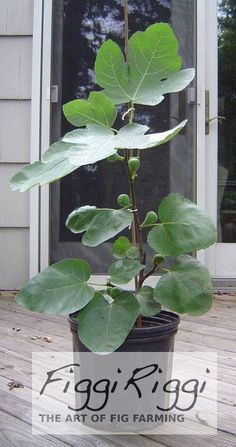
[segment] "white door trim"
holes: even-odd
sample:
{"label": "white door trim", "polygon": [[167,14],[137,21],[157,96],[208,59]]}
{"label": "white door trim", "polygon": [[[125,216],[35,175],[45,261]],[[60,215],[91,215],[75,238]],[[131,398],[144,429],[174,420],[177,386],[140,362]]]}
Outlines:
{"label": "white door trim", "polygon": [[[42,46],[43,44],[42,63],[42,111],[41,144],[41,155],[47,150],[50,144],[51,101],[51,75],[52,53],[52,22],[53,0],[46,0],[44,3],[43,37]],[[50,188],[48,184],[41,187],[40,214],[40,271],[47,267],[50,261],[49,256],[50,220],[49,222],[50,210],[50,205],[49,196]]]}
{"label": "white door trim", "polygon": [[[33,38],[32,61],[32,83],[31,106],[31,156],[30,161],[33,162],[40,160],[40,152],[41,108],[41,70],[42,66],[41,62],[42,48],[42,34],[43,12],[43,0],[35,0],[34,3]],[[30,278],[39,271],[39,211],[39,204],[40,200],[39,195],[39,188],[37,187],[30,191],[30,241],[29,272]]]}
{"label": "white door trim", "polygon": [[[48,147],[50,143],[50,125],[51,91],[50,87],[51,83],[51,59],[52,37],[52,8],[53,0],[34,0],[34,16],[33,39],[32,89],[31,118],[31,162],[40,160],[43,153]],[[29,273],[31,277],[49,265],[49,185],[41,187],[37,187],[30,191],[30,269]]]}
{"label": "white door trim", "polygon": [[[217,117],[218,113],[218,47],[217,24],[217,0],[212,1],[206,0],[206,28],[207,32],[205,61],[206,73],[206,88],[210,93],[209,114],[210,118]],[[206,201],[206,211],[212,218],[216,226],[217,224],[217,200],[218,190],[217,186],[218,178],[218,123],[217,120],[210,122],[210,134],[205,136],[206,140],[205,148],[206,152],[205,164],[206,168],[206,181],[205,185]],[[219,244],[215,244],[214,246],[206,250],[206,266],[213,277],[217,277],[216,260],[216,246]]]}
{"label": "white door trim", "polygon": [[[197,0],[197,23],[196,25],[197,29],[196,33],[197,39],[197,52],[196,50],[197,58],[196,65],[197,87],[197,127],[196,136],[197,140],[196,145],[197,154],[196,159],[197,163],[196,170],[197,171],[196,178],[197,185],[196,186],[197,195],[196,199],[199,206],[204,210],[206,209],[205,182],[206,184],[205,159],[205,53],[206,31],[206,13],[205,0]],[[206,255],[205,250],[202,250],[197,253],[197,257],[205,266],[205,259]]]}
{"label": "white door trim", "polygon": [[[213,121],[210,125],[210,134],[205,136],[205,91],[210,90],[210,117],[216,117],[218,113],[218,94],[217,85],[218,81],[217,74],[218,53],[217,42],[217,0],[197,0],[197,81],[198,85],[197,104],[197,202],[200,207],[209,214],[217,225],[217,171],[218,149],[217,121]],[[216,276],[215,254],[216,244],[209,249],[198,252],[197,257],[210,271],[212,278]]]}

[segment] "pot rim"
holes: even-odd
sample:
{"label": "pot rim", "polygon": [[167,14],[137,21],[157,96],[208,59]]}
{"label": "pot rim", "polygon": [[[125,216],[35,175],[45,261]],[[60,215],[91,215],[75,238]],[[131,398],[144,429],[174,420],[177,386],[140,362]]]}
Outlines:
{"label": "pot rim", "polygon": [[[171,334],[177,332],[177,329],[180,322],[180,318],[178,314],[165,310],[161,310],[161,312],[156,315],[152,317],[142,317],[142,319],[144,326],[140,328],[136,327],[133,327],[130,332],[127,336],[127,339],[147,338],[158,337]],[[68,318],[70,325],[71,331],[78,333],[77,332],[78,322],[75,317],[78,316],[79,312],[75,312],[70,314]]]}

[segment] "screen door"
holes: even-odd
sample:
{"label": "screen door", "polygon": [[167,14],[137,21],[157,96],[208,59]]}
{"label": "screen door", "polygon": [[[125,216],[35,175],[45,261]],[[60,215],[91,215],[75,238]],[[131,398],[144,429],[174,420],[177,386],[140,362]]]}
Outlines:
{"label": "screen door", "polygon": [[[59,102],[52,105],[52,141],[74,128],[62,117],[61,105],[76,98],[87,98],[90,91],[99,89],[95,84],[93,68],[97,51],[102,42],[109,38],[115,41],[124,49],[124,33],[123,0],[61,0],[56,3],[53,15],[53,35],[54,41],[52,82],[59,85]],[[148,210],[156,210],[162,198],[170,192],[179,192],[191,199],[195,198],[195,92],[194,84],[179,94],[168,95],[160,105],[155,107],[144,107],[136,105],[135,120],[149,126],[151,132],[160,132],[175,126],[186,117],[189,121],[186,129],[171,142],[160,147],[143,152],[141,158],[142,169],[137,180],[138,208],[143,219]],[[79,169],[51,186],[51,227],[50,250],[51,264],[65,258],[78,257],[87,259],[91,266],[93,273],[104,274],[112,260],[111,250],[112,240],[94,248],[84,247],[81,242],[81,235],[73,235],[64,225],[69,213],[76,208],[87,204],[99,207],[118,207],[116,199],[119,194],[130,192],[122,163],[111,164],[105,160]],[[145,30],[148,25],[158,22],[166,22],[172,25],[180,42],[180,53],[183,59],[183,68],[195,66],[195,0],[129,0],[129,27],[130,35],[139,30]],[[115,126],[121,125],[121,115],[128,107],[120,108]]]}

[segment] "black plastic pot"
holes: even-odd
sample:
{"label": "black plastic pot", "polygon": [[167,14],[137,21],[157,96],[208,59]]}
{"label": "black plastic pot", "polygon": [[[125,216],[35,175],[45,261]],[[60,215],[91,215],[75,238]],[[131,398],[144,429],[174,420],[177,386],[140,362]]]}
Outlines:
{"label": "black plastic pot", "polygon": [[[174,313],[167,311],[162,311],[154,317],[142,317],[143,328],[133,328],[122,345],[118,348],[116,352],[145,353],[157,353],[157,358],[159,353],[164,353],[164,360],[163,369],[165,372],[163,378],[166,381],[171,379],[172,373],[172,365],[174,345],[174,338],[177,331],[180,320],[179,316]],[[98,430],[102,430],[114,433],[125,432],[144,432],[160,424],[147,423],[139,425],[131,423],[127,424],[120,424],[103,422],[94,424],[91,420],[86,422],[82,425]],[[69,316],[70,329],[73,337],[73,346],[74,356],[78,363],[78,355],[83,353],[90,352],[79,339],[78,332],[78,323],[75,318],[79,314],[76,313]],[[93,354],[93,361],[88,370],[96,382],[97,370],[99,371],[99,364],[101,356]],[[169,394],[162,396],[159,402],[162,408],[168,407],[169,399]],[[76,408],[81,408],[81,396],[76,393],[75,398]],[[85,378],[88,366],[85,362],[80,371]],[[138,413],[142,413],[144,407],[137,405],[136,409]],[[79,382],[80,378],[79,373],[75,373],[75,382]],[[127,411],[128,402],[125,402],[123,410]],[[146,403],[146,408],[149,404],[149,396]],[[86,411],[90,417],[93,412]],[[117,406],[120,401],[118,396]],[[152,356],[152,359],[156,358]]]}
{"label": "black plastic pot", "polygon": [[[167,311],[162,311],[154,317],[142,317],[143,324],[143,328],[133,328],[124,342],[117,350],[117,352],[172,352],[174,348],[174,338],[177,331],[180,320],[179,316],[177,314]],[[73,338],[73,348],[74,352],[89,352],[89,351],[80,340],[78,336],[78,323],[75,318],[78,314],[70,314],[69,319],[70,327]]]}

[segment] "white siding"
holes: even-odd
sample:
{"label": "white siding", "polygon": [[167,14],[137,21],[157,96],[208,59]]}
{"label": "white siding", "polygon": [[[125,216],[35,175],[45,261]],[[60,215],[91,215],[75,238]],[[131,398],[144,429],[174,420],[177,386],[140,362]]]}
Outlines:
{"label": "white siding", "polygon": [[0,267],[1,289],[8,290],[18,289],[29,279],[29,229],[25,228],[0,228],[0,242],[1,252]]}
{"label": "white siding", "polygon": [[29,194],[27,191],[26,193],[14,192],[9,188],[9,182],[11,178],[16,172],[20,170],[21,165],[13,163],[11,164],[0,164],[0,209],[5,211],[4,213],[0,213],[0,227],[9,227],[13,228],[28,227],[29,225]]}
{"label": "white siding", "polygon": [[32,61],[32,38],[28,36],[6,37],[0,36],[0,43],[1,64],[0,69],[0,99],[30,99],[31,95],[31,83]]}
{"label": "white siding", "polygon": [[9,179],[26,163],[30,162],[30,118],[32,63],[32,40],[34,0],[0,0],[0,52],[1,56],[0,73],[0,207],[1,211],[0,216],[0,289],[19,289],[29,277],[29,193],[12,192],[9,187]]}
{"label": "white siding", "polygon": [[0,7],[1,11],[0,18],[0,35],[33,35],[33,12],[34,0],[0,0]]}
{"label": "white siding", "polygon": [[30,160],[30,137],[31,105],[30,99],[26,101],[12,100],[1,100],[0,103],[0,162],[9,162],[25,163]]}

